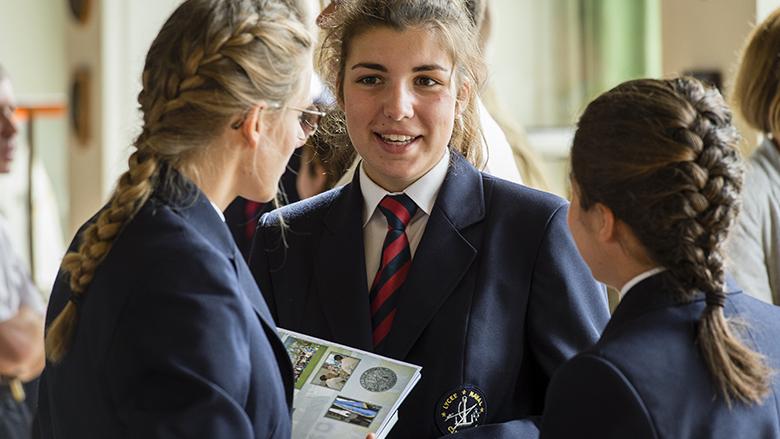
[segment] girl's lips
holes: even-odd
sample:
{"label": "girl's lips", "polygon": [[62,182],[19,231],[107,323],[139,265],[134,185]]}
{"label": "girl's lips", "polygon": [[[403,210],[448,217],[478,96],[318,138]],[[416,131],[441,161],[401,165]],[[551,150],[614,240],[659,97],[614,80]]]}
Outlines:
{"label": "girl's lips", "polygon": [[417,143],[421,136],[414,136],[391,134],[384,134],[374,133],[375,138],[380,146],[386,151],[390,153],[403,153]]}

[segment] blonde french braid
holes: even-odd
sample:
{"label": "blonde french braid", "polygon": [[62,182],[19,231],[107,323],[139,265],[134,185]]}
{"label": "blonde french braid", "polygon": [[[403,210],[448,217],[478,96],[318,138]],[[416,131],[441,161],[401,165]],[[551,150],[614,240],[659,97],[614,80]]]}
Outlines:
{"label": "blonde french braid", "polygon": [[235,117],[262,99],[283,103],[291,97],[299,85],[303,65],[310,61],[311,38],[300,16],[301,7],[290,0],[188,0],[180,5],[164,25],[150,48],[142,77],[143,88],[138,97],[145,125],[134,144],[136,151],[129,157],[129,169],[121,177],[107,205],[92,223],[83,230],[77,251],[70,252],[64,257],[61,268],[69,277],[71,298],[47,330],[45,344],[47,359],[59,363],[70,348],[78,320],[78,306],[94,277],[97,268],[109,253],[116,238],[146,202],[157,186],[166,182],[159,181],[161,167],[168,166],[178,169],[187,165],[193,155],[198,154]]}

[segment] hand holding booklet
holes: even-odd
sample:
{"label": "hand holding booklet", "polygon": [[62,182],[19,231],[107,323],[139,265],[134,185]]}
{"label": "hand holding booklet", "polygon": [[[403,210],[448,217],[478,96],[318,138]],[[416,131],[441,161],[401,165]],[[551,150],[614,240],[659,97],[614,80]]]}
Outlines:
{"label": "hand holding booklet", "polygon": [[292,439],[345,438],[364,439],[369,432],[375,433],[378,439],[385,437],[395,423],[399,406],[420,378],[421,367],[279,328],[279,334],[292,361],[294,376],[294,391],[292,425]]}

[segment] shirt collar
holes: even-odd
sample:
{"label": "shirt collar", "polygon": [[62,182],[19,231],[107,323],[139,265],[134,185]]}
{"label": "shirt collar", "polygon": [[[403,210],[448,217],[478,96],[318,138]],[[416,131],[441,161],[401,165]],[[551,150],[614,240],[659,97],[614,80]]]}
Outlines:
{"label": "shirt collar", "polygon": [[211,205],[217,213],[223,222],[226,220],[224,214],[217,205],[210,200],[209,201]]}
{"label": "shirt collar", "polygon": [[662,267],[656,267],[641,273],[630,280],[622,287],[619,293],[619,300],[623,298],[628,291],[642,281],[648,278],[666,270],[666,268]]}
{"label": "shirt collar", "polygon": [[[402,191],[413,200],[420,210],[430,216],[439,191],[446,177],[449,163],[450,153],[449,148],[446,148],[441,158],[433,168],[412,184]],[[377,184],[367,176],[362,161],[359,170],[360,186],[364,201],[363,222],[363,228],[367,224],[381,200],[388,194],[392,195],[399,194],[389,192]]]}

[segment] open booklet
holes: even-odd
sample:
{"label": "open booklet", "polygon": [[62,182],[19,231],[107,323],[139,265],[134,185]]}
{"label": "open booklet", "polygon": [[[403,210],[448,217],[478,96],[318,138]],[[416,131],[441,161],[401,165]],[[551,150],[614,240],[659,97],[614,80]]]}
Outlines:
{"label": "open booklet", "polygon": [[385,437],[397,420],[397,409],[420,378],[421,367],[279,328],[278,332],[292,361],[294,374],[294,391],[292,425],[292,439],[317,438],[364,439],[369,431],[375,433],[378,439]]}

